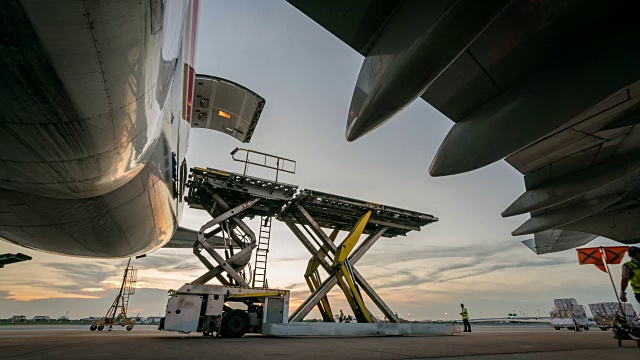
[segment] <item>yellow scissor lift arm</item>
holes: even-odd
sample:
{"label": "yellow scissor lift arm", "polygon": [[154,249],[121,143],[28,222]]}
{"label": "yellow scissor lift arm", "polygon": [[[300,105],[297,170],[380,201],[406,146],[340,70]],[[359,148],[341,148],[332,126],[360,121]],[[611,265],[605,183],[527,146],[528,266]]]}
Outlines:
{"label": "yellow scissor lift arm", "polygon": [[[308,263],[307,269],[304,276],[309,288],[312,293],[316,291],[320,287],[321,281],[320,275],[317,268],[320,266],[320,262],[313,256]],[[331,322],[335,321],[327,296],[326,295],[320,300],[318,307],[324,322]],[[320,255],[323,259],[329,254],[329,246],[323,245],[320,251]],[[334,242],[339,232],[336,228],[329,236],[329,239]]]}
{"label": "yellow scissor lift arm", "polygon": [[[336,285],[340,287],[358,322],[370,323],[375,321],[364,300],[365,293],[391,322],[399,322],[398,318],[377,294],[354,266],[381,236],[392,237],[405,235],[410,231],[418,231],[423,226],[438,220],[430,215],[371,203],[363,201],[311,190],[303,190],[278,214],[278,219],[285,223],[312,255],[305,273],[305,279],[312,293],[290,316],[289,322],[301,321],[316,305],[325,322],[335,322],[327,296],[328,292]],[[339,230],[349,232],[341,244],[335,245]],[[328,276],[323,282],[318,271],[321,266]],[[332,229],[332,233],[328,236],[322,228]],[[357,246],[363,233],[369,235]]]}
{"label": "yellow scissor lift arm", "polygon": [[353,275],[352,270],[348,261],[348,257],[357,243],[371,214],[371,209],[360,218],[352,230],[342,243],[337,249],[333,263],[333,267],[337,273],[337,277],[338,283],[355,315],[358,322],[366,322],[370,323],[374,321],[370,313],[365,306],[364,301]]}

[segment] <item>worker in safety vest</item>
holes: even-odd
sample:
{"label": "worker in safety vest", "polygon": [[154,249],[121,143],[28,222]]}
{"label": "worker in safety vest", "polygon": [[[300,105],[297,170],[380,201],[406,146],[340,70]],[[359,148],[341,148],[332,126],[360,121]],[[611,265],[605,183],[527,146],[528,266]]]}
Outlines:
{"label": "worker in safety vest", "polygon": [[469,321],[469,317],[468,312],[464,305],[465,304],[460,304],[461,308],[461,312],[460,314],[462,317],[464,328],[463,332],[471,332],[471,329]]}
{"label": "worker in safety vest", "polygon": [[620,300],[626,303],[627,299],[625,291],[629,283],[637,301],[640,303],[640,247],[632,246],[627,250],[631,260],[625,263],[622,268],[621,291]]}

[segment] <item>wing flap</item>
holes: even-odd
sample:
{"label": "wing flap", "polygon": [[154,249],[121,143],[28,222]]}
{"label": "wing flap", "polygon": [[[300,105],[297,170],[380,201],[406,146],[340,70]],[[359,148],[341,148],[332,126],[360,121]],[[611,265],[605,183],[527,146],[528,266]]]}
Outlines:
{"label": "wing flap", "polygon": [[562,251],[585,245],[597,237],[597,235],[590,234],[574,231],[554,229],[535,233],[535,237],[521,242],[525,245],[538,255]]}

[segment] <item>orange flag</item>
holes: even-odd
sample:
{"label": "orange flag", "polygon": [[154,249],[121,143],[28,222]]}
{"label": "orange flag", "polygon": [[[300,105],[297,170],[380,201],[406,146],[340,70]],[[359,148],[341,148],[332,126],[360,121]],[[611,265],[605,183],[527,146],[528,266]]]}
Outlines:
{"label": "orange flag", "polygon": [[602,253],[599,246],[594,248],[585,248],[577,249],[579,262],[582,265],[588,264],[592,264],[599,268],[601,271],[606,272],[606,268],[602,257]]}
{"label": "orange flag", "polygon": [[[602,271],[607,272],[605,264],[605,259],[607,264],[619,264],[623,258],[628,249],[628,246],[618,246],[614,247],[607,247],[585,248],[577,249],[579,262],[581,265],[592,264]],[[604,261],[602,254],[604,252],[605,256]]]}
{"label": "orange flag", "polygon": [[603,247],[604,253],[605,253],[606,261],[609,264],[619,264],[622,260],[629,247],[627,246],[618,246],[614,247]]}

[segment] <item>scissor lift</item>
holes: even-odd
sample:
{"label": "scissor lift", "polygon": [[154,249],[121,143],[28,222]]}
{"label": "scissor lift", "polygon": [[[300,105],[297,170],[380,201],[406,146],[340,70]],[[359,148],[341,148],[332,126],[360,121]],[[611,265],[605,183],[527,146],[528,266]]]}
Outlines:
{"label": "scissor lift", "polygon": [[[400,319],[385,303],[354,266],[381,237],[391,238],[405,235],[439,219],[430,215],[312,190],[299,191],[297,186],[277,181],[279,171],[295,173],[295,161],[266,154],[237,148],[232,153],[234,160],[245,163],[245,171],[241,174],[214,169],[191,168],[188,197],[184,198],[190,207],[207,211],[214,218],[199,229],[193,252],[208,269],[205,273],[172,296],[194,296],[193,290],[201,292],[199,300],[195,300],[193,314],[201,314],[198,309],[208,309],[207,303],[238,300],[237,296],[230,296],[241,289],[245,289],[241,299],[248,307],[247,313],[252,316],[251,329],[270,335],[402,335],[421,335],[451,333],[456,327],[415,324],[372,324],[378,321],[366,307],[364,297],[368,296],[385,315],[390,323],[399,323]],[[304,275],[312,294],[288,317],[288,290],[269,290],[265,277],[272,218],[283,221],[312,255]],[[183,331],[193,328],[208,334],[213,329],[228,329],[230,324],[244,322],[237,310],[224,308],[221,313],[200,315],[200,324],[185,325],[184,315],[170,314],[170,308],[181,302],[173,297],[167,309],[167,323],[172,322],[166,330]],[[336,324],[327,295],[336,284],[341,289],[354,313],[358,324]],[[275,169],[276,181],[268,180],[247,175],[248,164]],[[316,305],[327,324],[319,327],[300,323]],[[208,238],[221,233],[224,241],[224,258],[207,242]],[[260,230],[257,237],[244,219],[260,217]],[[264,303],[275,304],[280,301],[282,311],[276,315],[268,314],[268,307],[262,307]],[[245,270],[256,247],[253,273]],[[223,287],[205,284],[214,278],[218,279]],[[263,161],[250,160],[251,153],[264,157]],[[338,242],[340,230],[348,233],[344,239]],[[203,249],[217,264],[213,264],[203,255]],[[225,324],[225,314],[237,317]],[[321,267],[328,276],[323,280],[319,271]],[[362,234],[368,237],[356,247]],[[226,292],[227,296],[221,299],[214,295]],[[286,170],[286,164],[293,164],[292,169]],[[235,331],[236,336],[244,331]]]}
{"label": "scissor lift", "polygon": [[[337,284],[342,290],[359,323],[373,323],[375,319],[365,305],[362,291],[366,294],[391,322],[396,323],[400,321],[396,315],[383,301],[354,266],[381,236],[389,238],[406,235],[409,231],[420,231],[421,227],[437,221],[435,216],[312,190],[302,190],[283,210],[278,217],[286,224],[312,255],[305,274],[305,278],[312,293],[290,316],[289,322],[300,322],[317,305],[325,323],[335,321],[327,297],[328,292]],[[340,244],[335,244],[339,231],[345,231],[349,233]],[[322,282],[317,268],[322,267],[329,276]],[[355,247],[362,234],[368,235],[357,249]],[[328,235],[323,229],[332,229]]]}
{"label": "scissor lift", "polygon": [[[248,217],[259,216],[265,221],[278,214],[284,205],[291,200],[297,189],[294,185],[279,183],[263,179],[213,169],[193,168],[191,175],[191,180],[189,184],[189,193],[186,200],[190,207],[206,210],[214,218],[202,226],[198,232],[198,241],[194,246],[194,253],[203,263],[210,270],[192,283],[203,284],[216,277],[223,285],[236,285],[249,288],[249,276],[240,274],[237,270],[245,268],[251,257],[252,250],[258,246],[258,241],[269,243],[263,236],[259,240],[253,231],[243,220]],[[206,240],[210,237],[222,232],[225,242],[225,258],[222,258]],[[219,264],[214,267],[201,253],[203,249]],[[230,280],[221,276],[225,271]],[[262,278],[266,281],[266,273],[261,273]],[[236,253],[236,247],[241,251]],[[212,231],[206,232],[215,227]]]}

